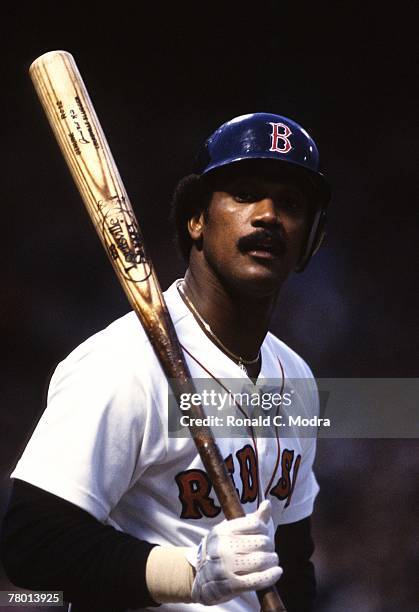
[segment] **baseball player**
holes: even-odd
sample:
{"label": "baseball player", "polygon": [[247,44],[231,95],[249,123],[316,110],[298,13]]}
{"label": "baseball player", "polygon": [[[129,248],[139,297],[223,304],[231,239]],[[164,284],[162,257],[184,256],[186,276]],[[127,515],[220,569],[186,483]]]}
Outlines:
{"label": "baseball player", "polygon": [[[145,333],[134,313],[128,313],[80,345],[57,366],[50,383],[47,406],[13,473],[13,493],[3,529],[3,562],[12,583],[34,590],[62,590],[74,612],[139,609],[183,612],[205,610],[241,612],[260,610],[255,591],[276,584],[289,612],[312,611],[315,591],[310,518],[318,487],[312,468],[315,455],[315,437],[281,437],[279,427],[271,437],[258,437],[250,426],[241,437],[222,437],[217,440],[247,516],[226,522],[191,438],[168,436],[168,384]],[[174,193],[172,208],[178,246],[188,265],[184,278],[174,282],[164,295],[192,376],[217,383],[230,378],[247,383],[276,379],[282,390],[293,380],[301,379],[299,398],[307,416],[318,414],[318,397],[313,391],[311,371],[301,357],[267,330],[279,290],[291,271],[302,271],[322,241],[329,191],[319,167],[318,149],[309,134],[297,123],[280,115],[256,113],[234,118],[217,129],[203,144],[194,173],[181,180]]]}

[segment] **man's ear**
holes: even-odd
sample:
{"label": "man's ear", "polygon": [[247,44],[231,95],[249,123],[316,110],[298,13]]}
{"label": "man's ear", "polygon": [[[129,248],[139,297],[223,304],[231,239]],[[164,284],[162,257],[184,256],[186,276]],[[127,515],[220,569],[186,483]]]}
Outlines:
{"label": "man's ear", "polygon": [[192,217],[188,221],[188,230],[191,238],[194,242],[201,241],[203,228],[205,224],[204,214],[203,210]]}

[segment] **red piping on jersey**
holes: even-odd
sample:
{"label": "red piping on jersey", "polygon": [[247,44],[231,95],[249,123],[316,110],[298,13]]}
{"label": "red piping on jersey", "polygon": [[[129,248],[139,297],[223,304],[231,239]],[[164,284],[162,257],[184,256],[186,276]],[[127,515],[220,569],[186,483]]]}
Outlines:
{"label": "red piping on jersey", "polygon": [[[270,487],[271,487],[277,471],[279,466],[280,456],[281,451],[279,439],[279,427],[276,427],[275,436],[276,434],[277,448],[277,457],[275,467],[268,485],[266,489],[264,494],[266,499],[269,492]],[[285,382],[285,376],[284,369],[280,360],[277,355],[278,362],[281,370],[282,382],[280,394],[282,398]],[[276,415],[277,417],[279,410],[279,406],[277,408]]]}
{"label": "red piping on jersey", "polygon": [[[267,487],[264,494],[265,499],[266,499],[273,481],[277,472],[280,460],[280,451],[281,453],[279,438],[279,428],[276,427],[277,457],[274,469]],[[181,344],[182,349],[208,374],[231,396],[231,391],[216,377],[187,349]],[[257,471],[257,475],[259,484],[258,489],[258,507],[260,503],[260,484],[259,465],[257,443],[254,433],[253,426],[249,426],[256,459]],[[277,357],[281,371],[282,383],[280,393],[282,397],[285,384],[285,375],[283,366],[278,356]],[[243,415],[247,418],[249,418],[239,403],[235,399],[234,401],[236,406]],[[279,405],[277,408],[276,415],[278,415],[279,409]]]}
{"label": "red piping on jersey", "polygon": [[[181,344],[182,349],[207,373],[231,396],[231,391],[215,376],[193,355]],[[257,444],[253,429],[253,426],[250,425],[249,427],[256,459],[257,472],[258,484],[258,502],[257,504],[259,508],[260,502],[260,486],[259,465]],[[234,400],[235,405],[243,415],[247,418],[249,417],[238,402]]]}

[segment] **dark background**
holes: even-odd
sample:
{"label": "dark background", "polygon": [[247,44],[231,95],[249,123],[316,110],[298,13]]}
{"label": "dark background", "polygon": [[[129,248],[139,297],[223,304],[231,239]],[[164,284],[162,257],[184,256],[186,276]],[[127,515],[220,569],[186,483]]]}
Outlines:
{"label": "dark background", "polygon": [[[416,24],[408,2],[387,8],[377,2],[197,2],[117,3],[110,9],[105,4],[23,3],[3,10],[2,66],[5,86],[2,92],[3,160],[2,230],[4,255],[1,325],[3,348],[0,465],[1,470],[0,511],[4,512],[9,492],[8,476],[44,407],[45,389],[54,366],[78,343],[130,309],[81,203],[27,75],[30,62],[46,51],[63,48],[73,54],[86,83],[141,224],[163,288],[183,273],[183,264],[174,254],[168,218],[170,195],[178,179],[189,172],[192,159],[201,141],[221,123],[239,114],[258,111],[281,113],[303,124],[317,142],[333,193],[326,244],[303,274],[292,276],[283,291],[271,329],[307,359],[317,377],[416,377],[418,373],[418,218],[414,176],[417,145],[417,100],[414,96]],[[414,527],[418,509],[417,472],[417,440],[320,440],[316,465],[321,489],[314,516],[317,550],[315,554],[319,583],[318,612],[384,612],[398,608],[406,612],[417,611],[419,598],[413,590],[419,567]],[[4,575],[0,587],[9,588]]]}

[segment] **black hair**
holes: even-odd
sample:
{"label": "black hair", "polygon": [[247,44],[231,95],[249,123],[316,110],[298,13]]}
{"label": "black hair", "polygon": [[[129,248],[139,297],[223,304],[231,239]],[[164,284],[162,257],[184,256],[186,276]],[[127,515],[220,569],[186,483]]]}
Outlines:
{"label": "black hair", "polygon": [[210,202],[213,190],[208,182],[202,177],[197,174],[191,174],[182,178],[175,187],[171,202],[170,219],[174,227],[174,240],[177,248],[185,261],[188,262],[193,242],[188,230],[188,221],[194,216],[202,212],[206,213]]}

